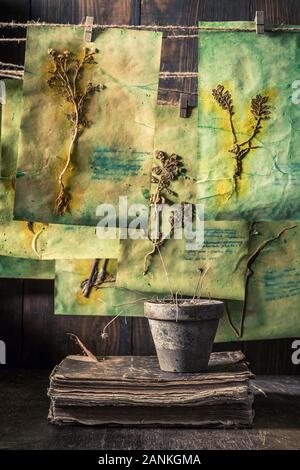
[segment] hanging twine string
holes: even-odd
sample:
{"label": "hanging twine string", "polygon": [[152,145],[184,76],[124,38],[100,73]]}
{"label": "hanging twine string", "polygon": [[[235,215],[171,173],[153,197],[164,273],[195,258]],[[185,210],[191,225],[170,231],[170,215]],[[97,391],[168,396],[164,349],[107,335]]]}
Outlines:
{"label": "hanging twine string", "polygon": [[0,66],[11,67],[22,70],[24,69],[24,66],[11,63],[8,63],[0,61]]}
{"label": "hanging twine string", "polygon": [[0,71],[0,77],[5,78],[9,78],[14,79],[21,80],[24,78],[22,77],[17,75],[6,73],[4,75],[2,71]]}
{"label": "hanging twine string", "polygon": [[2,73],[6,74],[4,73],[13,74],[21,77],[23,76],[23,72],[22,70],[8,69],[1,69],[1,73]]}
{"label": "hanging twine string", "polygon": [[161,77],[159,78],[164,78],[166,79],[176,77],[176,78],[179,77],[189,78],[198,77],[198,72],[160,72],[159,76]]}
{"label": "hanging twine string", "polygon": [[198,37],[197,33],[196,35],[168,35],[163,37],[163,39],[193,39],[198,38]]}
{"label": "hanging twine string", "polygon": [[[24,72],[24,66],[19,65],[11,63],[1,62],[0,60],[0,74],[3,75],[12,75],[15,77],[19,78],[23,78]],[[197,78],[198,74],[197,72],[160,72],[159,75],[160,79],[179,78]],[[12,67],[10,68],[7,67]]]}
{"label": "hanging twine string", "polygon": [[0,38],[0,42],[13,42],[17,43],[22,42],[26,42],[26,38]]}
{"label": "hanging twine string", "polygon": [[[206,31],[206,30],[211,31],[255,31],[255,22],[253,22],[253,28],[228,28],[185,25],[159,25],[155,24],[149,25],[139,25],[117,24],[93,24],[91,28],[110,28],[133,29],[147,29],[156,31],[157,30],[176,30],[197,31],[201,30]],[[84,28],[86,23],[73,24],[69,23],[51,23],[36,21],[31,21],[24,23],[19,23],[12,21],[10,22],[0,22],[0,28],[27,28],[28,26],[39,27],[77,27]],[[280,32],[285,31],[299,32],[300,26],[290,26],[286,25],[284,26],[281,25],[277,26],[273,26],[266,29],[268,31],[276,31]]]}
{"label": "hanging twine string", "polygon": [[[176,31],[191,32],[205,31],[228,32],[255,32],[255,27],[251,28],[228,28],[197,26],[169,25],[137,25],[103,24],[93,24],[92,29],[112,29],[116,28],[134,30],[167,31],[173,33],[163,37],[165,39],[190,39],[197,38],[198,34],[176,34]],[[36,22],[32,21],[25,23],[17,23],[13,21],[11,22],[0,22],[0,28],[14,28],[41,27],[62,27],[85,28],[86,24],[82,23],[76,25],[68,23],[64,24],[58,23]],[[8,64],[0,63],[0,76],[7,78],[23,79],[23,68],[15,64]],[[197,72],[160,72],[160,79],[179,78],[183,79],[197,77]],[[270,27],[265,29],[266,32],[300,32],[300,25],[291,27],[286,26]],[[26,42],[26,38],[14,37],[5,38],[1,37],[0,42],[9,43],[19,43]],[[165,89],[167,91],[182,92],[182,90],[173,89],[175,90]],[[192,95],[198,92],[185,91],[185,93]],[[9,66],[16,69],[20,69],[21,73],[16,70],[7,69]],[[158,90],[163,91],[164,89],[160,87]]]}
{"label": "hanging twine string", "polygon": [[[225,32],[229,31],[244,32],[255,32],[256,30],[254,21],[253,24],[253,28],[243,28],[239,27],[225,28],[219,27],[197,26],[171,25],[145,25],[111,24],[93,24],[91,29],[114,29],[118,28],[123,29],[136,29],[155,31],[187,31],[191,32],[204,31],[218,31]],[[62,27],[85,28],[86,24],[82,23],[78,24],[37,22],[32,21],[25,23],[18,23],[11,21],[13,22],[0,22],[0,28],[27,28],[28,26],[33,27]],[[265,29],[266,32],[300,32],[300,25],[291,27],[287,26],[273,26]],[[25,38],[4,38],[5,40],[18,41],[25,41]],[[196,35],[187,35],[178,35],[179,38],[184,37],[189,38],[198,36]],[[175,37],[171,35],[170,38]]]}

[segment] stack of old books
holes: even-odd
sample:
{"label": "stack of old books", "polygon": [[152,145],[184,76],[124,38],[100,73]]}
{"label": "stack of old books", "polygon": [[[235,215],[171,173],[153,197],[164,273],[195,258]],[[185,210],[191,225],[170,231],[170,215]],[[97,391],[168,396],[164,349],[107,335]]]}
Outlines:
{"label": "stack of old books", "polygon": [[68,356],[51,374],[48,393],[51,401],[49,415],[49,420],[56,424],[119,425],[137,425],[227,427],[251,427],[253,420],[253,395],[248,381],[253,377],[241,352],[212,353],[208,371],[204,373],[183,374],[162,372],[159,368],[157,357],[141,357],[137,356],[109,357],[94,361],[90,358],[82,356]]}

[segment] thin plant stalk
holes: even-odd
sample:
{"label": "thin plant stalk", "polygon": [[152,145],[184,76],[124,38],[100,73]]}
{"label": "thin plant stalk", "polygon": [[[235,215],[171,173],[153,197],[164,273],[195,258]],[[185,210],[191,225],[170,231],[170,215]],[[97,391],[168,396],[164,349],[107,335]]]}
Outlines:
{"label": "thin plant stalk", "polygon": [[220,107],[228,113],[233,145],[229,152],[232,153],[235,161],[234,166],[234,170],[232,178],[232,188],[227,199],[230,199],[233,194],[238,192],[238,184],[243,172],[243,160],[246,158],[250,151],[260,148],[260,146],[253,146],[252,143],[260,132],[262,128],[263,121],[269,120],[271,117],[270,105],[268,104],[269,98],[268,96],[263,96],[259,94],[251,100],[251,106],[250,110],[254,120],[253,130],[249,138],[242,142],[238,142],[237,135],[233,119],[235,113],[231,95],[228,90],[225,90],[223,85],[219,85],[214,89],[212,91],[212,95]]}
{"label": "thin plant stalk", "polygon": [[66,173],[70,166],[76,143],[84,128],[89,127],[91,123],[87,119],[88,103],[93,95],[97,92],[101,91],[104,87],[103,85],[94,85],[90,82],[84,87],[81,82],[86,68],[89,64],[96,64],[95,57],[96,49],[83,48],[83,53],[79,59],[72,53],[67,50],[60,52],[54,49],[49,49],[48,53],[55,68],[49,71],[51,76],[47,82],[49,87],[55,89],[71,107],[70,112],[66,114],[67,119],[71,122],[72,127],[71,134],[71,138],[63,168],[58,176],[59,192],[56,198],[54,210],[55,215],[63,216],[69,208],[71,197],[67,189],[64,181]]}

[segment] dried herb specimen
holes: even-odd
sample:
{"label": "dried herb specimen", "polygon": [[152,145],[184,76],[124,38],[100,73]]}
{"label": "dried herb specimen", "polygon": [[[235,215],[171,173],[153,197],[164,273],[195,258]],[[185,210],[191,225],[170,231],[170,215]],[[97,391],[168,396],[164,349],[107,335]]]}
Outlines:
{"label": "dried herb specimen", "polygon": [[155,192],[151,195],[150,200],[150,204],[164,204],[166,200],[162,193],[165,192],[169,194],[177,195],[170,188],[171,182],[176,179],[185,172],[181,159],[178,155],[174,154],[169,155],[162,151],[156,151],[156,158],[161,164],[153,167],[152,171],[151,182],[156,184],[156,188]]}
{"label": "dried herb specimen", "polygon": [[70,195],[67,190],[64,181],[64,177],[69,167],[74,149],[75,144],[85,128],[90,126],[91,122],[87,118],[88,104],[94,94],[101,91],[104,87],[103,85],[94,85],[90,82],[83,86],[84,72],[91,64],[96,64],[95,57],[96,49],[83,48],[82,54],[75,55],[68,50],[61,52],[54,49],[49,49],[48,53],[54,68],[48,72],[52,75],[47,82],[49,87],[56,90],[66,103],[70,104],[70,110],[65,116],[71,124],[71,138],[66,157],[64,166],[58,177],[58,183],[60,187],[59,193],[56,199],[54,211],[56,215],[62,216],[69,209]]}
{"label": "dried herb specimen", "polygon": [[[162,151],[156,151],[156,158],[161,164],[153,167],[152,171],[151,182],[156,185],[155,191],[150,198],[150,203],[154,210],[155,218],[159,217],[159,213],[155,211],[156,206],[160,204],[165,204],[166,200],[166,196],[162,193],[176,195],[176,193],[170,189],[171,182],[185,174],[185,169],[180,157],[178,155],[174,154],[169,155]],[[170,232],[164,235],[160,231],[155,238],[148,237],[153,245],[152,249],[144,256],[144,264],[143,275],[147,275],[149,268],[149,257],[153,256],[157,251],[160,255],[160,248],[163,244],[171,235],[174,229],[175,222],[174,215],[170,219]],[[157,219],[153,222],[156,223]]]}
{"label": "dried herb specimen", "polygon": [[108,259],[103,259],[103,265],[99,271],[99,259],[95,259],[93,263],[90,275],[88,279],[84,280],[81,284],[81,290],[84,297],[88,297],[90,293],[92,288],[96,288],[94,289],[99,290],[104,282],[114,282],[116,276],[108,275],[107,271]]}
{"label": "dried herb specimen", "polygon": [[252,128],[252,132],[248,139],[242,142],[238,142],[235,127],[233,120],[234,112],[234,108],[231,95],[229,91],[225,90],[223,85],[219,85],[214,89],[212,91],[212,95],[221,108],[228,113],[233,143],[233,147],[229,150],[235,160],[232,189],[229,198],[234,194],[238,192],[238,182],[242,175],[243,169],[243,161],[249,153],[250,151],[261,147],[252,145],[253,141],[261,131],[262,127],[263,121],[269,120],[271,116],[270,105],[268,104],[269,98],[268,96],[257,95],[256,97],[251,100],[251,113],[254,119],[254,122]]}

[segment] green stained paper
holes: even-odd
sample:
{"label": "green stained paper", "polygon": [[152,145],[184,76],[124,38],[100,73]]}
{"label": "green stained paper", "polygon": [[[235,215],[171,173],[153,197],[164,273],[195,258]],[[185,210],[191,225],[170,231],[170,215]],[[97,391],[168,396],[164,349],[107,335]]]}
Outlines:
{"label": "green stained paper", "polygon": [[22,107],[23,103],[23,82],[20,80],[3,80],[5,87],[5,92],[6,98],[5,103],[1,105],[1,112],[2,116],[1,123],[1,145],[0,172],[1,178],[14,178],[16,169],[18,150],[18,141],[20,128]]}
{"label": "green stained paper", "polygon": [[[168,294],[189,295],[193,296],[195,291],[197,296],[243,300],[244,296],[246,265],[248,250],[248,241],[249,227],[246,222],[217,222],[212,221],[204,223],[204,244],[202,249],[193,251],[187,245],[185,240],[176,240],[172,239],[166,240],[160,249],[161,257],[157,252],[149,258],[150,267],[147,274],[143,276],[145,255],[150,252],[153,246],[149,240],[121,240],[120,253],[117,276],[117,286],[133,290],[163,294]],[[203,270],[203,278],[199,283],[199,269]]]}
{"label": "green stained paper", "polygon": [[[163,260],[168,273],[168,278],[158,252],[148,258],[149,270],[147,274],[143,276],[145,257],[152,249],[153,244],[147,240],[121,240],[120,257],[117,276],[117,285],[124,288],[146,292],[154,292],[165,295],[176,293],[184,295],[194,295],[199,279],[198,269],[208,270],[196,295],[204,295],[220,298],[227,298],[244,299],[244,289],[248,235],[248,224],[244,222],[205,222],[204,227],[205,244],[203,249],[193,251],[186,245],[185,240],[166,240],[160,249]],[[170,155],[174,153],[180,157],[186,173],[170,183],[171,194],[163,190],[162,195],[166,197],[170,203],[182,203],[195,201],[196,195],[195,177],[197,173],[199,165],[197,158],[197,113],[194,109],[188,119],[179,118],[179,107],[165,106],[158,106],[156,114],[155,140],[155,150],[160,150]],[[155,184],[151,184],[151,193],[155,193]],[[152,166],[160,165],[155,158]]]}
{"label": "green stained paper", "polygon": [[18,138],[20,125],[22,106],[22,81],[16,80],[3,80],[5,87],[5,94],[6,98],[4,104],[1,105],[1,136],[0,171],[0,224],[7,223],[11,220],[12,216],[15,192],[14,189],[14,179],[17,162],[18,144]]}
{"label": "green stained paper", "polygon": [[[0,224],[7,224],[11,221],[13,204],[14,200],[14,196],[15,192],[13,186],[13,180],[10,178],[0,178]],[[1,231],[1,226],[0,229]]]}
{"label": "green stained paper", "polygon": [[[231,23],[200,23],[200,26],[227,28],[241,27],[253,30],[249,32],[211,31],[199,31],[199,60],[198,145],[199,171],[197,182],[197,201],[205,203],[205,217],[209,219],[230,220],[259,220],[298,219],[300,215],[300,156],[299,152],[300,138],[299,128],[300,116],[300,108],[297,91],[300,65],[299,48],[300,33],[274,33],[256,34],[254,23]],[[251,100],[258,95],[268,97],[267,103],[270,107],[270,119],[260,121],[260,130],[251,143],[251,147],[258,147],[247,152],[242,161],[242,170],[237,182],[237,189],[232,193],[235,168],[234,140],[231,128],[228,109],[222,108],[213,97],[211,91],[221,84],[231,95],[233,110],[232,120],[236,133],[236,143],[240,145],[247,141],[253,133],[255,122],[251,109]],[[243,144],[240,149],[244,149],[249,145]]]}
{"label": "green stained paper", "polygon": [[[55,313],[59,314],[109,316],[143,316],[143,301],[154,297],[153,295],[136,292],[131,292],[124,289],[116,288],[114,282],[104,282],[101,288],[97,290],[93,287],[88,298],[84,297],[81,291],[81,283],[89,277],[94,260],[90,259],[84,260],[57,260],[55,268]],[[109,260],[107,269],[109,274],[116,274],[117,260]],[[100,270],[104,260],[100,259],[99,266]]]}
{"label": "green stained paper", "polygon": [[[299,313],[300,295],[300,225],[292,221],[278,221],[276,222],[260,222],[256,224],[257,235],[252,236],[249,250],[251,254],[264,240],[273,238],[284,228],[296,225],[296,228],[287,231],[277,240],[268,245],[259,255],[252,266],[254,273],[249,283],[247,309],[245,319],[243,340],[253,340],[292,337],[300,336],[300,317]],[[229,341],[238,339],[224,315],[221,321],[217,336],[217,341]],[[236,327],[239,328],[242,309],[242,302],[229,301],[227,304],[230,315]]]}
{"label": "green stained paper", "polygon": [[0,278],[10,278],[33,279],[54,279],[55,273],[54,261],[40,261],[28,259],[14,258],[6,256],[0,256]]}
{"label": "green stained paper", "polygon": [[30,226],[25,221],[13,221],[12,218],[15,193],[14,185],[17,160],[19,130],[22,108],[22,89],[20,81],[14,80],[6,80],[6,102],[2,108],[1,170],[0,187],[0,255],[20,258],[43,259],[67,258],[106,257],[116,258],[118,254],[119,243],[118,236],[118,231],[116,231],[116,238],[112,240],[98,238],[95,227],[88,227],[35,223]]}
{"label": "green stained paper", "polygon": [[54,224],[46,225],[39,223],[35,223],[29,226],[27,222],[15,221],[9,223],[0,225],[0,254],[14,257],[38,259],[44,260],[59,259],[84,259],[88,255],[95,258],[102,257],[111,257],[118,258],[119,246],[118,232],[116,230],[116,239],[111,240],[98,238],[96,228],[92,227],[71,226]]}
{"label": "green stained paper", "polygon": [[99,219],[96,215],[96,207],[103,202],[118,205],[119,196],[128,196],[128,203],[146,203],[149,193],[156,105],[161,45],[161,33],[117,29],[93,30],[94,46],[100,51],[96,55],[97,64],[87,65],[83,81],[106,86],[103,90],[91,97],[88,116],[91,123],[80,136],[75,148],[66,177],[65,183],[71,196],[70,211],[63,216],[54,216],[55,200],[59,190],[58,177],[64,166],[66,153],[72,136],[71,126],[66,117],[71,107],[52,89],[48,88],[49,70],[54,68],[49,61],[48,49],[80,51],[85,44],[83,40],[83,28],[69,26],[64,28],[29,27],[27,32],[24,86],[24,111],[22,119],[16,190],[15,215],[17,219],[34,220],[49,223],[84,225],[96,225]]}

